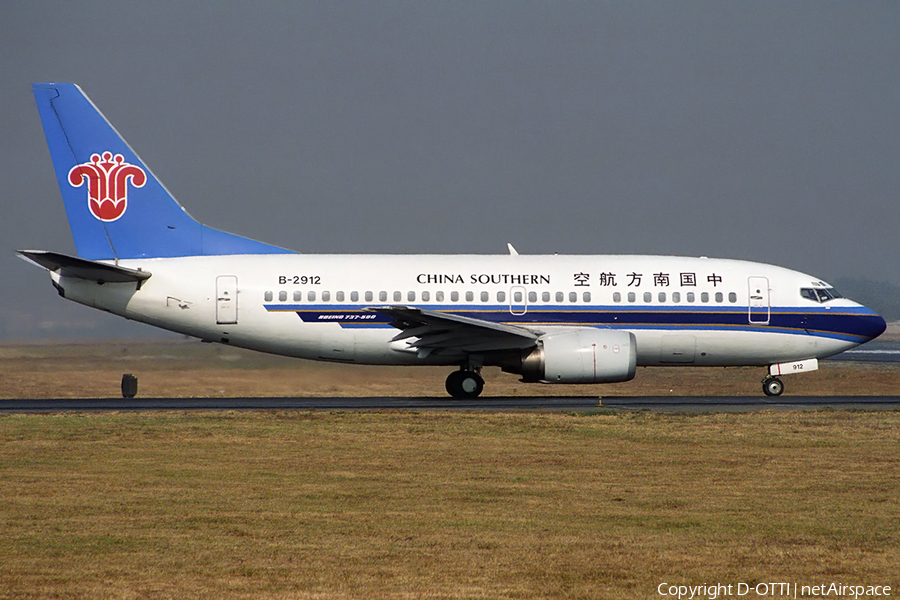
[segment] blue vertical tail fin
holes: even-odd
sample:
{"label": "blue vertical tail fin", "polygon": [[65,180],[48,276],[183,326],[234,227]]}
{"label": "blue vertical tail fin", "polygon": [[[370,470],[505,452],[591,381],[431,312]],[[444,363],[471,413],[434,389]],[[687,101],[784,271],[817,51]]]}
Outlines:
{"label": "blue vertical tail fin", "polygon": [[204,226],[192,218],[167,190],[78,86],[70,83],[42,83],[32,85],[78,255],[90,260],[213,255],[290,253],[290,251]]}

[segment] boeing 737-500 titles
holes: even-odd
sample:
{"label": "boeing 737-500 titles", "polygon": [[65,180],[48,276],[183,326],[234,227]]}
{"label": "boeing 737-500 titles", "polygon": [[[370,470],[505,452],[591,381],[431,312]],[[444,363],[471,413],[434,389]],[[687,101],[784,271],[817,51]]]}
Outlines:
{"label": "boeing 737-500 titles", "polygon": [[206,341],[306,359],[382,365],[444,365],[452,368],[445,389],[455,398],[476,398],[483,390],[482,367],[495,366],[520,375],[524,382],[559,383],[628,382],[639,366],[766,366],[763,391],[770,396],[783,393],[781,375],[816,370],[819,360],[870,340],[885,331],[885,321],[872,311],[848,299],[817,277],[767,264],[700,257],[608,255],[519,255],[511,246],[505,255],[306,255],[207,227],[191,218],[76,84],[64,83],[34,84],[34,93],[74,239],[77,256],[37,250],[18,251],[23,257],[48,270],[57,293],[69,300]]}

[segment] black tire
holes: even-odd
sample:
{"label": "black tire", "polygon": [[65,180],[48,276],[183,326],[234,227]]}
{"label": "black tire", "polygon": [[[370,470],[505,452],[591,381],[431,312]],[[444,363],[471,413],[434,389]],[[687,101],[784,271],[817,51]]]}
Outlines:
{"label": "black tire", "polygon": [[484,380],[479,374],[473,371],[460,370],[451,373],[447,378],[445,385],[446,390],[453,398],[460,399],[470,399],[478,397],[484,389]]}
{"label": "black tire", "polygon": [[784,384],[780,379],[772,377],[764,380],[763,383],[763,390],[766,395],[771,397],[776,396],[780,396],[784,390]]}
{"label": "black tire", "polygon": [[454,371],[449,374],[445,382],[445,389],[449,395],[455,398],[459,397],[462,393],[462,388],[459,382],[461,371]]}

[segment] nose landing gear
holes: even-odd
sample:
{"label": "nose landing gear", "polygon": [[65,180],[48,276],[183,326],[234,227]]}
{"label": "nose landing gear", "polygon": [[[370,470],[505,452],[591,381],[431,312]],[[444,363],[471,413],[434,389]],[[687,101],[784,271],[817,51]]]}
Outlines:
{"label": "nose landing gear", "polygon": [[484,389],[484,380],[476,370],[462,369],[451,373],[446,380],[445,387],[448,393],[455,399],[470,399],[478,397]]}
{"label": "nose landing gear", "polygon": [[763,381],[763,391],[768,396],[780,396],[784,390],[784,384],[779,378],[768,375]]}

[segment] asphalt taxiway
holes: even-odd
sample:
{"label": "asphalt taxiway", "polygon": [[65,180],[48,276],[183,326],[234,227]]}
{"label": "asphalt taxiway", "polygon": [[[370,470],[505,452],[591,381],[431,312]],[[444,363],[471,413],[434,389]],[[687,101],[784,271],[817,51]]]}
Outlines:
{"label": "asphalt taxiway", "polygon": [[410,398],[388,397],[250,398],[160,398],[26,399],[0,400],[0,413],[148,411],[313,410],[333,411],[346,410],[448,410],[501,412],[516,411],[581,412],[610,411],[639,411],[696,413],[808,410],[826,409],[839,410],[900,410],[900,396],[843,396],[711,397],[676,396],[666,397],[483,397],[472,400],[457,400],[447,397],[418,397]]}

